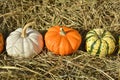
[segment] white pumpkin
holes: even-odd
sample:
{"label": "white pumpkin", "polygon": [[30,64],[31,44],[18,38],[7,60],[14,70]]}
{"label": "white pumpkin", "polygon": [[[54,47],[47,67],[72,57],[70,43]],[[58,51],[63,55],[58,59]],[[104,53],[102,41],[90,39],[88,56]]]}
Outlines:
{"label": "white pumpkin", "polygon": [[6,43],[6,49],[9,56],[11,56],[19,58],[29,58],[34,56],[40,53],[44,45],[43,40],[43,38],[41,34],[35,30],[30,28],[27,28],[30,26],[34,24],[35,24],[35,22],[31,22],[31,23],[26,24],[24,28],[22,29],[23,28],[19,28],[12,32],[10,34],[7,38]]}

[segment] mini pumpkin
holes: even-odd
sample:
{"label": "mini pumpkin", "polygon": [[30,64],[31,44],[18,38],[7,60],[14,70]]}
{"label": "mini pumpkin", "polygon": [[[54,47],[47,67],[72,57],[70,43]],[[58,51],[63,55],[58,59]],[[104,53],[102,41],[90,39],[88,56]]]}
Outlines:
{"label": "mini pumpkin", "polygon": [[87,33],[86,38],[86,49],[88,52],[89,53],[92,55],[95,55],[93,56],[98,55],[99,57],[103,57],[109,54],[112,54],[114,52],[115,48],[115,43],[116,43],[115,39],[110,32],[102,29],[95,29],[91,30]]}
{"label": "mini pumpkin", "polygon": [[0,54],[3,50],[4,46],[4,41],[2,33],[0,33]]}
{"label": "mini pumpkin", "polygon": [[81,43],[82,39],[81,36],[77,30],[70,28],[69,28],[65,26],[54,26],[50,28],[49,29],[46,33],[45,36],[45,43],[47,48],[55,54],[62,55],[62,56],[65,55],[71,54],[76,51],[79,47]]}
{"label": "mini pumpkin", "polygon": [[19,28],[12,32],[10,34],[7,38],[6,43],[6,48],[8,55],[18,58],[29,58],[34,56],[40,53],[44,45],[43,40],[43,38],[41,34],[35,30],[27,27],[34,25],[32,24],[35,24],[35,22],[31,22],[27,24],[26,24],[23,29],[21,28]]}

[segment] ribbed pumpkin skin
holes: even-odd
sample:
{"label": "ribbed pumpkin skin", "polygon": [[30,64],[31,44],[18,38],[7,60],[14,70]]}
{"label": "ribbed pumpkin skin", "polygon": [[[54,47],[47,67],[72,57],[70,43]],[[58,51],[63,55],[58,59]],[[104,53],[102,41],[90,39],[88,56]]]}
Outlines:
{"label": "ribbed pumpkin skin", "polygon": [[111,34],[111,33],[105,30],[101,29],[95,29],[91,30],[87,33],[86,38],[86,50],[92,55],[99,55],[99,57],[102,57],[108,54],[112,54],[114,52],[115,46],[115,41],[116,43],[115,39]]}
{"label": "ribbed pumpkin skin", "polygon": [[81,43],[81,36],[76,30],[63,26],[62,26],[63,29],[66,34],[65,35],[61,35],[60,33],[60,29],[61,27],[59,26],[55,26],[50,28],[49,29],[48,31],[45,35],[45,43],[47,48],[55,54],[62,55],[66,55],[71,54],[76,51],[79,47]]}
{"label": "ribbed pumpkin skin", "polygon": [[2,33],[0,33],[0,54],[3,50],[4,46],[4,41]]}

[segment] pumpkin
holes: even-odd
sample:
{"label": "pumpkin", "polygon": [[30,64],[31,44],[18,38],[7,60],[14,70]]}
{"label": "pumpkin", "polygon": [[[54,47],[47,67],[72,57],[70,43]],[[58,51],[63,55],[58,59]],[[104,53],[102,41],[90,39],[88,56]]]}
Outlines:
{"label": "pumpkin", "polygon": [[3,50],[4,46],[4,41],[2,33],[0,33],[0,54]]}
{"label": "pumpkin", "polygon": [[7,38],[6,43],[6,48],[8,55],[13,57],[20,58],[28,58],[33,57],[41,52],[42,49],[44,45],[43,40],[43,38],[41,34],[35,30],[27,27],[34,25],[32,24],[35,24],[35,22],[31,22],[27,24],[26,24],[23,29],[21,28],[19,28],[12,32],[10,34]]}
{"label": "pumpkin", "polygon": [[106,30],[100,29],[97,28],[97,29],[90,30],[86,35],[86,49],[88,53],[91,53],[89,54],[96,56],[94,55],[98,55],[100,57],[104,57],[109,54],[112,54],[114,52],[115,48],[115,43],[116,43],[115,39],[110,32]]}
{"label": "pumpkin", "polygon": [[49,50],[53,52],[55,54],[61,55],[62,56],[66,55],[71,54],[76,51],[79,47],[81,43],[81,36],[78,31],[74,30],[76,29],[69,28],[65,26],[54,26],[50,28],[49,28],[45,35],[45,42],[46,46],[48,49]]}

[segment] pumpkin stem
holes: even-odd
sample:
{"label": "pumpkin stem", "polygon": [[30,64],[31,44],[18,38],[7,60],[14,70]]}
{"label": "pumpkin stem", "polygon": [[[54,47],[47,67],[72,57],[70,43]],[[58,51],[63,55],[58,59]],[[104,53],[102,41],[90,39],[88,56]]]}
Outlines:
{"label": "pumpkin stem", "polygon": [[22,31],[21,37],[24,37],[22,38],[26,37],[26,31],[28,27],[34,24],[35,24],[34,20],[33,22],[27,23],[24,27]]}
{"label": "pumpkin stem", "polygon": [[66,34],[63,28],[61,26],[60,31],[60,35],[66,36],[64,35]]}

